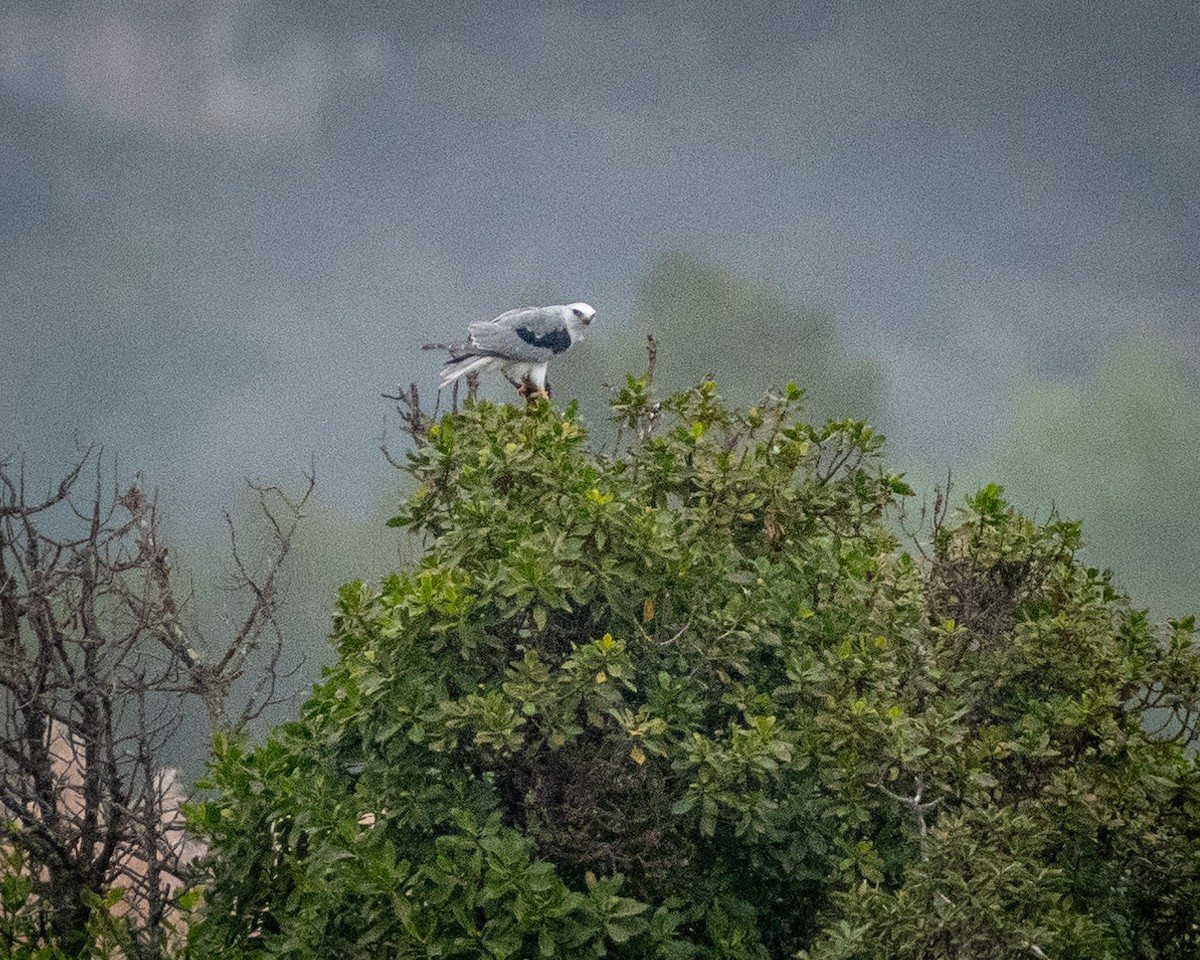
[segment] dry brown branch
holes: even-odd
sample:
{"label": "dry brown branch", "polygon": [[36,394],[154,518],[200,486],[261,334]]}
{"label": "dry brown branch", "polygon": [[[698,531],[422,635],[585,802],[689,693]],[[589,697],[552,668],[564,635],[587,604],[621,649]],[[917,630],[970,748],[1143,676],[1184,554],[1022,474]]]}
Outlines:
{"label": "dry brown branch", "polygon": [[[423,412],[417,383],[411,383],[407,392],[398,389],[395,394],[382,393],[383,398],[395,401],[395,408],[406,431],[415,442],[422,442],[426,437],[436,415],[436,407],[433,415]],[[381,450],[393,465],[400,466],[387,447],[386,434],[381,443]],[[457,398],[457,381],[453,397]]]}
{"label": "dry brown branch", "polygon": [[[157,499],[133,483],[106,482],[102,452],[88,449],[47,497],[29,497],[24,467],[0,463],[0,846],[24,851],[45,917],[45,944],[69,945],[88,922],[87,891],[98,895],[115,886],[129,891],[123,905],[137,957],[159,957],[185,848],[178,822],[178,798],[171,800],[160,762],[163,747],[181,721],[185,701],[200,702],[213,729],[236,730],[270,703],[283,641],[276,616],[279,569],[290,550],[315,480],[311,470],[298,498],[274,486],[250,482],[261,521],[257,548],[249,554],[228,515],[234,589],[245,598],[245,615],[230,636],[220,639],[202,635],[189,612],[191,593],[180,593],[159,522]],[[233,689],[246,687],[250,668],[259,673],[234,708]]]}
{"label": "dry brown branch", "polygon": [[[466,344],[426,343],[420,348],[425,351],[434,350],[442,350],[447,352],[452,359],[463,355]],[[480,380],[478,371],[467,374],[465,378],[467,386],[467,400],[474,401],[477,397]],[[458,413],[458,406],[460,383],[456,379],[451,386],[451,413]],[[440,406],[440,393],[431,418],[435,420]],[[396,400],[400,397],[384,394],[385,398]],[[415,383],[409,388],[415,391]]]}

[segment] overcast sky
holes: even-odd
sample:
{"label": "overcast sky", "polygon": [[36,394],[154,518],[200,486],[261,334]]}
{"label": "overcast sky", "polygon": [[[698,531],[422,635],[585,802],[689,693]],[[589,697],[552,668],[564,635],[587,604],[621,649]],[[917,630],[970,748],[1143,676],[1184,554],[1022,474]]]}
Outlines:
{"label": "overcast sky", "polygon": [[[43,0],[0,5],[0,452],[64,458],[74,437],[105,442],[209,524],[245,473],[287,479],[313,456],[330,499],[365,512],[389,475],[376,453],[385,389],[414,379],[433,391],[437,360],[415,348],[522,302],[589,300],[600,311],[586,350],[603,352],[606,331],[630,323],[636,285],[662,253],[679,249],[715,259],[834,310],[851,351],[879,362],[887,376],[885,424],[906,459],[938,470],[984,454],[1023,379],[1081,377],[1123,338],[1153,334],[1199,371],[1200,214],[1200,5],[1145,2],[913,3],[621,2],[395,3]],[[719,379],[754,380],[754,370],[721,370]]]}

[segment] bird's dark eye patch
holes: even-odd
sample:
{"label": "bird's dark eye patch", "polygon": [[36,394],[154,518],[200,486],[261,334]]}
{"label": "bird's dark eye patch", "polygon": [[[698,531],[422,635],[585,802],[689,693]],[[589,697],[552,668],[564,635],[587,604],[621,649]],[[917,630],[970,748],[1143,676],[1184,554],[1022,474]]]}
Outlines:
{"label": "bird's dark eye patch", "polygon": [[558,354],[569,348],[571,344],[571,337],[566,329],[559,329],[553,330],[543,335],[539,335],[529,328],[523,327],[516,327],[515,332],[520,339],[526,343],[538,348],[549,349],[554,354]]}

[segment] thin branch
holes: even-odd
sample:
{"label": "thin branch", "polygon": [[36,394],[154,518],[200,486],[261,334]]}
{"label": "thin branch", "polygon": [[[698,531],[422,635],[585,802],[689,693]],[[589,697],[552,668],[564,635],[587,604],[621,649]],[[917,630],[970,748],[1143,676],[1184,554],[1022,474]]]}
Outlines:
{"label": "thin branch", "polygon": [[[395,408],[406,430],[416,443],[424,442],[433,423],[432,418],[423,412],[417,383],[411,383],[407,393],[398,390],[395,394],[381,394],[386,399],[395,401]],[[386,448],[382,448],[385,455],[392,459]]]}
{"label": "thin branch", "polygon": [[[239,727],[260,713],[273,699],[283,641],[276,610],[280,576],[316,482],[313,470],[298,497],[276,487],[249,480],[264,531],[261,556],[253,563],[231,518],[228,523],[236,589],[248,605],[237,629],[221,642],[210,642],[188,618],[192,589],[178,589],[168,549],[160,532],[156,498],[143,493],[139,480],[122,486],[114,472],[110,487],[101,453],[88,449],[47,498],[29,499],[24,462],[15,470],[0,462],[0,808],[5,822],[0,837],[28,855],[28,869],[45,921],[44,944],[63,943],[87,924],[88,892],[100,894],[116,883],[130,891],[126,899],[137,960],[161,956],[182,850],[177,811],[170,809],[158,766],[164,745],[180,722],[178,693],[201,701],[214,727]],[[238,707],[236,724],[228,723],[230,690],[267,648],[251,693]],[[85,498],[79,481],[90,463],[96,471]],[[160,698],[167,701],[155,713],[149,705]]]}
{"label": "thin branch", "polygon": [[915,778],[915,794],[911,797],[904,797],[891,791],[880,782],[871,783],[870,786],[878,790],[891,799],[907,807],[914,817],[918,828],[920,855],[922,861],[928,861],[927,842],[927,826],[925,818],[925,814],[936,808],[940,802],[940,798],[930,801],[922,802],[923,785],[920,778]]}

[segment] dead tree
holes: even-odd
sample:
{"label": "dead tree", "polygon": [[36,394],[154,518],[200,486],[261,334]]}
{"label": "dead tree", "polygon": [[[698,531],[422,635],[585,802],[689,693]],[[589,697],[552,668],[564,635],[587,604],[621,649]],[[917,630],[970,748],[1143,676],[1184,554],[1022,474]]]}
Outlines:
{"label": "dead tree", "polygon": [[274,487],[251,484],[266,524],[260,557],[247,557],[228,514],[234,589],[244,595],[244,615],[225,638],[202,637],[191,611],[190,592],[179,588],[161,531],[156,497],[131,484],[107,478],[101,452],[88,449],[47,496],[32,496],[23,464],[0,463],[0,847],[21,851],[34,887],[39,945],[53,945],[73,956],[88,950],[84,930],[96,895],[122,888],[128,955],[160,957],[169,930],[180,869],[188,851],[178,821],[178,789],[161,766],[162,748],[180,721],[187,700],[200,704],[213,730],[240,728],[271,702],[282,640],[276,616],[276,581],[314,482],[311,472],[298,499]]}

